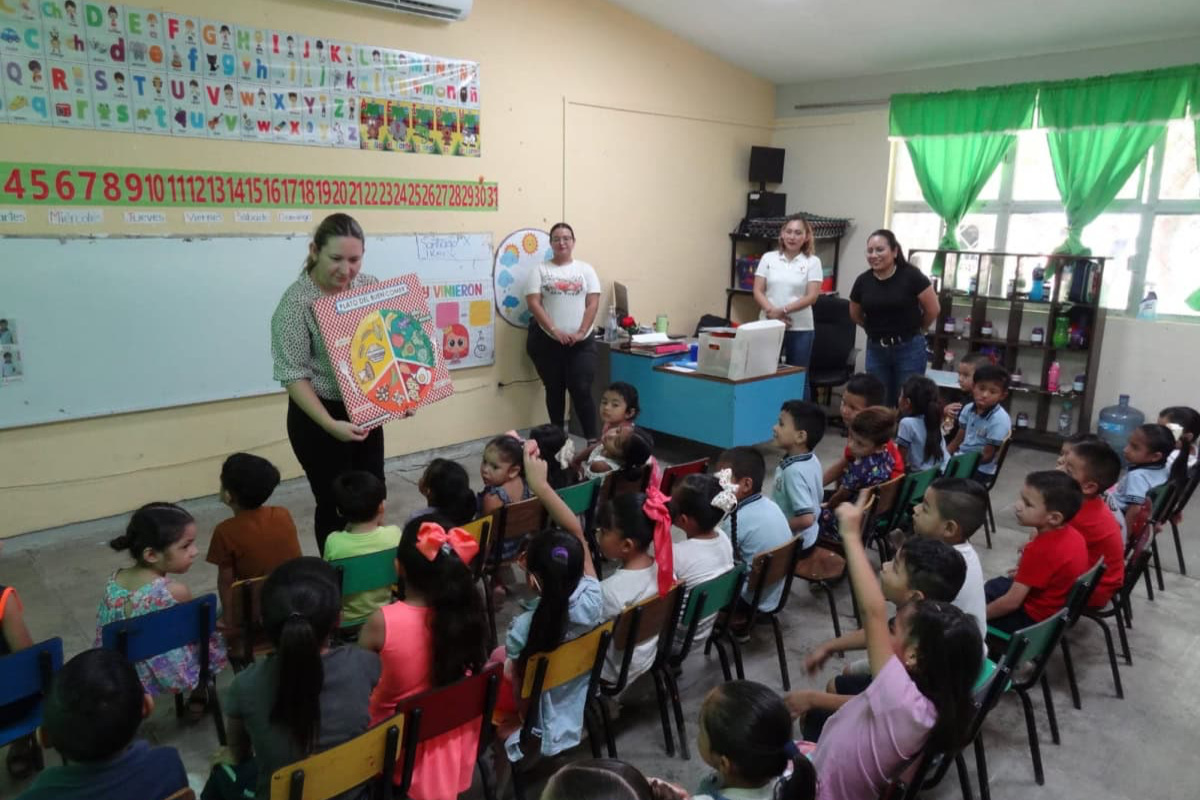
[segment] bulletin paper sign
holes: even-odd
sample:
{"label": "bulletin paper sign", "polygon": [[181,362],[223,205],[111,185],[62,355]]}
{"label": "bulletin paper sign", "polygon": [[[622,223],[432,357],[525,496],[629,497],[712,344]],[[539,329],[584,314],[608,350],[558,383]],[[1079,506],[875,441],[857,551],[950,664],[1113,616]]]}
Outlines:
{"label": "bulletin paper sign", "polygon": [[188,137],[457,156],[480,156],[479,64],[475,62],[187,16],[151,9],[81,0],[1,0],[0,15],[0,122]]}
{"label": "bulletin paper sign", "polygon": [[427,209],[465,211],[498,209],[498,185],[494,182],[446,181],[382,177],[376,178],[292,174],[268,175],[259,173],[17,163],[0,161],[0,205],[62,206],[66,205],[261,208],[303,208],[336,209],[386,207],[398,209]]}
{"label": "bulletin paper sign", "polygon": [[415,273],[317,299],[313,307],[351,421],[363,428],[372,428],[453,395],[453,386],[437,345],[433,322],[426,305],[424,288]]}
{"label": "bulletin paper sign", "polygon": [[515,231],[503,240],[496,251],[493,277],[497,311],[505,321],[517,327],[528,327],[532,318],[525,299],[525,287],[531,269],[552,258],[553,254],[549,239],[549,233],[543,230],[530,228]]}

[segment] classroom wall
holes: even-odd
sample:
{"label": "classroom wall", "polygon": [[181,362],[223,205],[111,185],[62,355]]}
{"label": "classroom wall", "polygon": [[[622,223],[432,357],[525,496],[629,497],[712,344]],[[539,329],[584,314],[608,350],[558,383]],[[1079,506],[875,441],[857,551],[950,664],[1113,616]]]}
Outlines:
{"label": "classroom wall", "polygon": [[[778,190],[788,193],[788,211],[801,209],[825,215],[854,217],[854,224],[845,240],[838,289],[846,297],[856,276],[865,268],[865,241],[871,231],[886,224],[889,187],[890,152],[887,105],[796,111],[794,105],[866,101],[887,97],[896,92],[940,91],[1034,80],[1057,80],[1194,63],[1200,48],[1200,36],[1184,39],[1132,46],[1099,49],[862,78],[780,86],[777,93],[777,118],[771,144],[787,149],[784,182]],[[1130,320],[1110,312],[1107,318],[1094,411],[1116,402],[1118,393],[1131,393],[1131,403],[1151,417],[1165,405],[1192,404],[1200,392],[1200,377],[1188,370],[1169,371],[1161,360],[1145,358],[1147,353],[1190,352],[1200,349],[1200,323]],[[865,337],[860,328],[858,347],[865,350]]]}
{"label": "classroom wall", "polygon": [[[202,167],[217,165],[232,170],[317,173],[499,181],[500,211],[493,213],[355,211],[369,235],[417,231],[490,231],[496,244],[512,230],[568,219],[577,230],[577,257],[595,264],[607,288],[614,279],[630,284],[632,312],[643,321],[666,312],[674,330],[690,330],[699,313],[719,307],[728,276],[728,233],[743,213],[749,145],[769,143],[774,87],[601,0],[512,0],[478,2],[467,21],[450,25],[326,0],[169,0],[165,9],[254,26],[286,25],[299,32],[480,61],[483,157],[458,159],[12,126],[3,126],[6,150],[32,162]],[[219,464],[230,451],[250,450],[271,458],[288,478],[300,474],[285,437],[285,399],[279,395],[0,431],[0,537],[127,511],[148,500],[196,497],[216,491]],[[466,441],[546,419],[540,383],[498,388],[498,383],[535,377],[524,351],[524,333],[497,321],[496,366],[453,373],[458,395],[408,420],[387,426],[388,456]],[[237,224],[226,214],[227,226],[209,233],[293,232],[296,226]],[[119,213],[108,212],[102,233],[140,233],[124,226]],[[20,233],[62,235],[32,214]],[[181,211],[170,210],[170,229],[154,233],[183,232]],[[267,347],[267,320],[263,320],[263,340],[246,345]],[[297,269],[303,257],[303,244],[297,244]]]}

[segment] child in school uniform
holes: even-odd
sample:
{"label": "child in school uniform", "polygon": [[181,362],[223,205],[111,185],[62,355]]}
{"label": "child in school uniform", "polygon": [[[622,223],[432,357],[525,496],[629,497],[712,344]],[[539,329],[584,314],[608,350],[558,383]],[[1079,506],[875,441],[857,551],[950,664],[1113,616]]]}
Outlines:
{"label": "child in school uniform", "polygon": [[1168,457],[1166,467],[1171,471],[1178,456],[1185,452],[1187,456],[1185,462],[1188,470],[1197,464],[1197,442],[1200,437],[1200,413],[1188,406],[1170,406],[1159,412],[1158,423],[1169,428],[1175,436],[1176,448]]}
{"label": "child in school uniform", "polygon": [[[731,541],[717,526],[737,502],[732,488],[723,488],[717,477],[706,475],[694,474],[687,476],[674,487],[669,505],[672,524],[683,530],[687,539],[673,545],[673,564],[676,578],[691,588],[726,572],[733,567],[734,562]],[[715,614],[700,621],[695,632],[695,641],[704,641],[711,631]],[[681,644],[684,636],[680,635],[676,644]]]}
{"label": "child in school uniform", "polygon": [[1120,473],[1120,459],[1108,444],[1102,441],[1078,443],[1065,455],[1059,468],[1080,484],[1084,499],[1082,506],[1070,523],[1078,530],[1086,542],[1089,564],[1093,565],[1102,557],[1105,563],[1104,572],[1089,601],[1089,607],[1102,609],[1124,584],[1124,546],[1120,526],[1102,496],[1116,481]]}
{"label": "child in school uniform", "polygon": [[822,501],[822,472],[820,462],[813,451],[825,434],[825,413],[818,405],[806,401],[790,400],[783,404],[776,424],[773,428],[774,443],[783,449],[784,454],[775,471],[772,498],[785,515],[792,535],[803,535],[802,547],[806,554],[815,546],[819,530],[818,519]]}
{"label": "child in school uniform", "polygon": [[951,546],[963,557],[966,569],[961,588],[951,602],[976,621],[982,637],[986,635],[986,603],[983,574],[979,556],[969,539],[984,523],[988,497],[987,492],[978,482],[962,478],[941,478],[933,482],[913,511],[913,530],[916,535],[941,541]]}
{"label": "child in school uniform", "polygon": [[[884,405],[886,388],[879,378],[868,373],[855,373],[844,386],[840,409],[841,418],[848,436],[851,422],[858,413],[869,407]],[[822,477],[822,486],[826,486],[837,482],[845,472],[853,458],[848,442],[840,458],[830,463],[825,467]],[[889,441],[887,448],[893,460],[893,471],[890,478],[902,477],[905,473],[905,462],[895,441]]]}
{"label": "child in school uniform", "polygon": [[[324,559],[328,562],[385,551],[394,551],[400,539],[402,531],[397,525],[383,525],[387,495],[386,484],[374,475],[361,469],[344,473],[335,479],[333,489],[338,510],[348,523],[347,530],[331,533],[325,542]],[[352,626],[365,622],[375,610],[391,601],[391,588],[385,587],[347,595],[342,598],[342,626]]]}
{"label": "child in school uniform", "polygon": [[[758,554],[774,549],[788,542],[793,536],[786,517],[774,500],[762,494],[766,468],[764,456],[756,448],[742,446],[726,450],[717,458],[716,471],[730,470],[737,503],[724,526],[729,533],[737,560],[750,565]],[[764,588],[758,610],[771,611],[777,607],[782,594],[782,581],[776,585]],[[748,607],[754,598],[748,587],[743,587],[739,605]]]}
{"label": "child in school uniform", "polygon": [[934,468],[941,469],[948,460],[944,437],[941,429],[942,407],[937,386],[932,380],[922,375],[916,375],[909,378],[902,387],[899,399],[899,423],[895,441],[904,459],[905,469],[909,472],[919,472]]}
{"label": "child in school uniform", "polygon": [[249,453],[235,453],[226,459],[221,469],[219,498],[235,513],[233,517],[220,523],[215,527],[205,560],[218,567],[218,592],[224,609],[230,608],[230,592],[234,582],[268,575],[279,564],[302,555],[294,521],[286,508],[264,505],[280,481],[279,470],[266,459]]}
{"label": "child in school uniform", "polygon": [[[615,618],[629,607],[650,598],[667,594],[674,584],[673,549],[670,531],[671,520],[665,497],[655,486],[646,493],[629,493],[618,496],[601,506],[597,517],[599,550],[605,558],[620,562],[620,567],[601,582],[604,620]],[[653,663],[658,647],[657,638],[638,644],[631,658],[627,678],[630,682],[646,672]],[[612,684],[617,681],[624,652],[616,648],[615,641],[607,653],[601,679]]]}
{"label": "child in school uniform", "polygon": [[1018,524],[1035,529],[1035,536],[1023,547],[1014,577],[995,577],[985,583],[985,594],[988,601],[986,612],[989,625],[1009,634],[1046,619],[1063,608],[1076,579],[1090,568],[1086,543],[1081,534],[1069,524],[1083,504],[1083,493],[1077,481],[1065,472],[1050,470],[1030,473],[1026,478],[1015,507]]}
{"label": "child in school uniform", "polygon": [[1170,473],[1166,465],[1168,457],[1175,449],[1175,437],[1166,426],[1148,423],[1140,426],[1131,433],[1123,452],[1128,467],[1108,496],[1109,505],[1122,528],[1122,538],[1126,538],[1134,518],[1149,492],[1167,481]]}
{"label": "child in school uniform", "polygon": [[853,502],[861,491],[889,480],[896,465],[889,446],[896,429],[896,414],[893,410],[880,406],[873,406],[859,412],[850,423],[849,446],[853,458],[840,478],[837,488],[824,505],[819,521],[821,535],[837,540],[838,536],[837,520],[833,510],[843,501]]}
{"label": "child in school uniform", "polygon": [[993,364],[992,359],[986,354],[977,351],[966,354],[958,363],[957,368],[958,383],[961,391],[962,400],[947,404],[943,410],[942,434],[947,442],[952,441],[959,431],[959,418],[965,402],[970,402],[973,398],[974,372],[978,367]]}
{"label": "child in school uniform", "polygon": [[965,406],[959,416],[960,429],[946,449],[950,454],[980,452],[980,459],[974,477],[978,480],[986,480],[995,474],[997,468],[994,459],[1000,447],[1010,434],[1012,426],[1010,416],[1000,403],[1007,397],[1010,377],[1008,371],[1001,367],[992,365],[981,365],[974,371],[972,393],[973,401]]}

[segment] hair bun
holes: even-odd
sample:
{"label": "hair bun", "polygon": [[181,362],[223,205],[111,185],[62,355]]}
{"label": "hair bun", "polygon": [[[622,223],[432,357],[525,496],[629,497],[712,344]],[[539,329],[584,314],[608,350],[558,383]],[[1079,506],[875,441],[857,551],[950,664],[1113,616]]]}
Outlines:
{"label": "hair bun", "polygon": [[132,543],[128,534],[122,534],[109,541],[109,544],[111,548],[117,551],[127,550]]}

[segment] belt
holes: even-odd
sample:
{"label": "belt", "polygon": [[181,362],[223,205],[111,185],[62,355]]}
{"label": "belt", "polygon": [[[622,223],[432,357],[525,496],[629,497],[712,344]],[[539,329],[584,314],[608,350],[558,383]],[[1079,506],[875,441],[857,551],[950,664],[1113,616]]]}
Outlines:
{"label": "belt", "polygon": [[880,346],[886,348],[902,345],[910,341],[920,334],[915,333],[906,335],[894,335],[874,337],[868,337],[869,342]]}

